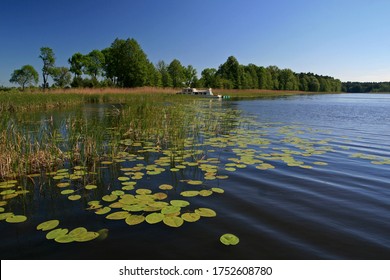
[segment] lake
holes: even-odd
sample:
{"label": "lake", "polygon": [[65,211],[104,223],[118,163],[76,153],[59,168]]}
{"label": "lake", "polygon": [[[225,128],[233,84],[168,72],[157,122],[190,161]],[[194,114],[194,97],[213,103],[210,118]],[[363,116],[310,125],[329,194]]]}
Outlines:
{"label": "lake", "polygon": [[[27,220],[20,223],[7,222],[4,214],[0,223],[0,259],[278,259],[390,259],[390,94],[325,94],[321,95],[301,95],[270,99],[229,101],[205,100],[191,100],[187,105],[197,119],[196,124],[186,123],[185,133],[170,134],[170,140],[163,144],[164,134],[134,136],[129,129],[119,133],[111,133],[119,120],[115,112],[122,110],[121,104],[88,104],[74,111],[38,112],[28,117],[42,129],[30,129],[28,133],[37,134],[49,123],[62,137],[62,147],[66,150],[69,125],[64,119],[77,115],[110,133],[102,135],[103,151],[108,151],[104,158],[96,164],[87,163],[83,166],[67,164],[56,170],[19,179],[15,186],[2,185],[2,212],[26,216]],[[60,227],[68,230],[83,227],[99,236],[89,242],[72,242],[66,238],[59,242],[47,237],[48,232],[35,229],[40,223],[58,218]],[[229,232],[239,238],[239,244],[227,246],[220,242],[220,236]],[[144,218],[153,213],[164,216],[164,222],[155,220]],[[27,190],[16,197],[11,196],[19,190]],[[118,137],[114,150],[111,137]],[[169,112],[160,118],[169,119]],[[127,219],[131,213],[135,220]]]}

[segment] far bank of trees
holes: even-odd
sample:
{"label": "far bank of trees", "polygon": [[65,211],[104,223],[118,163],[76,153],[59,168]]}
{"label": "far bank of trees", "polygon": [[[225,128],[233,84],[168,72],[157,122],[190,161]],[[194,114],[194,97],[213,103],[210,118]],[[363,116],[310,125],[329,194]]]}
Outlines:
{"label": "far bank of trees", "polygon": [[346,83],[342,83],[342,90],[343,92],[354,93],[359,93],[380,92],[390,92],[390,82],[344,82]]}
{"label": "far bank of trees", "polygon": [[[68,60],[68,66],[56,66],[56,59],[54,51],[48,47],[41,47],[39,57],[42,61],[42,88],[49,88],[49,75],[53,81],[52,86],[61,88],[72,87],[87,87],[91,88],[98,87],[141,87],[145,86],[160,87],[172,87],[176,88],[187,87],[207,87],[225,89],[258,89],[324,92],[339,92],[343,89],[341,81],[332,77],[319,75],[311,73],[296,73],[290,69],[281,69],[276,66],[263,67],[252,64],[242,66],[234,56],[228,57],[226,61],[217,68],[207,68],[202,71],[199,77],[195,68],[191,65],[184,66],[177,58],[168,63],[162,60],[153,65],[136,40],[130,39],[117,39],[107,48],[100,50],[96,49],[84,54],[78,52],[73,54]],[[14,78],[9,81],[23,86],[36,84],[34,79],[22,84]]]}

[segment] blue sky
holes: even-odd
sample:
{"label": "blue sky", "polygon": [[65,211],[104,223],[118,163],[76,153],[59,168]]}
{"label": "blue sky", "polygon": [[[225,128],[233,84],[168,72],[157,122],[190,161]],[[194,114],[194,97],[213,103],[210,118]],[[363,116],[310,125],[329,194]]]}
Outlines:
{"label": "blue sky", "polygon": [[390,0],[329,0],[325,1],[301,0],[155,0],[0,0],[0,85],[9,86],[10,73],[26,64],[31,64],[40,72],[42,64],[39,58],[39,49],[43,46],[51,47],[56,52],[56,66],[68,66],[67,59],[76,52],[87,53],[94,49],[102,49],[108,47],[117,38],[126,39],[131,37],[138,41],[150,60],[155,63],[159,60],[170,62],[175,58],[179,59],[183,65],[193,65],[198,71],[198,76],[204,68],[217,68],[231,55],[235,56],[242,65],[253,63],[260,66],[276,65],[280,68],[289,68],[296,72],[311,72],[322,75],[328,75],[346,81],[390,81]]}

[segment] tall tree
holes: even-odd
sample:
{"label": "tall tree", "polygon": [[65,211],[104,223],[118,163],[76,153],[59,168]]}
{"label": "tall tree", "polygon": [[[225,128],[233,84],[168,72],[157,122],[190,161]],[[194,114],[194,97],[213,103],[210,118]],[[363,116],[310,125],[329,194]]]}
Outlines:
{"label": "tall tree", "polygon": [[168,71],[168,65],[162,60],[161,60],[156,64],[156,68],[159,73],[160,73],[161,77],[161,82],[163,87],[172,87],[172,79]]}
{"label": "tall tree", "polygon": [[189,65],[185,68],[184,73],[185,79],[185,83],[187,87],[195,87],[198,79],[197,78],[197,72],[195,68],[191,65]]}
{"label": "tall tree", "polygon": [[101,51],[97,50],[94,50],[84,57],[84,65],[85,65],[84,69],[84,73],[91,76],[92,78],[97,79],[97,77],[103,73],[103,67],[105,63],[105,59],[104,55]]}
{"label": "tall tree", "polygon": [[174,59],[169,65],[168,68],[168,72],[170,75],[172,79],[172,86],[175,87],[182,87],[185,83],[185,66],[184,68],[178,59]]}
{"label": "tall tree", "polygon": [[71,74],[68,68],[66,67],[54,67],[51,71],[51,76],[56,86],[63,88],[64,88],[70,85],[71,81]]}
{"label": "tall tree", "polygon": [[75,73],[73,74],[77,77],[79,77],[81,76],[83,72],[83,68],[85,65],[85,56],[82,54],[78,52],[74,54],[73,54],[71,58],[68,59],[68,63],[70,64],[70,72]]}
{"label": "tall tree", "polygon": [[140,87],[145,85],[148,79],[147,75],[148,75],[149,60],[138,43],[135,39],[129,39],[125,40],[121,39],[116,39],[112,44],[109,50],[103,50],[105,57],[107,53],[107,60],[105,64],[105,68],[107,75],[110,79],[117,80],[118,85],[125,87]]}
{"label": "tall tree", "polygon": [[12,73],[10,81],[11,83],[15,83],[19,84],[22,88],[22,90],[24,90],[26,85],[35,85],[38,83],[39,77],[38,73],[34,68],[33,66],[29,65],[24,65],[21,69],[17,69]]}
{"label": "tall tree", "polygon": [[205,87],[217,87],[216,79],[216,75],[217,71],[215,68],[205,68],[201,73],[201,78]]}
{"label": "tall tree", "polygon": [[40,48],[40,54],[39,58],[41,58],[43,62],[42,72],[43,80],[43,89],[48,88],[49,84],[48,83],[48,78],[51,73],[51,72],[55,66],[55,57],[54,52],[51,48],[47,47],[44,47]]}
{"label": "tall tree", "polygon": [[230,56],[224,64],[220,65],[218,70],[217,73],[220,77],[224,79],[229,80],[233,83],[234,88],[238,89],[241,88],[242,80],[241,82],[242,76],[242,74],[243,70],[236,58],[234,56]]}

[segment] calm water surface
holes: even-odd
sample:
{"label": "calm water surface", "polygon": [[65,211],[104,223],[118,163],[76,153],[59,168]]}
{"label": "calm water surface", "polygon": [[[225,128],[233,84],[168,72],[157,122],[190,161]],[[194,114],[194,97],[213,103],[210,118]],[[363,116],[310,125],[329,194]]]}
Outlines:
{"label": "calm water surface", "polygon": [[[208,197],[195,197],[185,198],[195,207],[210,207],[218,213],[216,218],[203,218],[195,223],[185,223],[179,228],[170,228],[162,223],[154,225],[144,223],[130,227],[122,221],[112,221],[86,210],[87,202],[121,187],[116,179],[121,173],[120,168],[134,166],[132,162],[116,164],[101,170],[102,184],[94,194],[77,201],[70,201],[56,189],[45,194],[38,188],[48,188],[49,182],[34,187],[35,191],[25,197],[24,203],[16,202],[7,205],[11,210],[25,213],[29,217],[28,222],[12,225],[0,220],[0,255],[2,259],[390,259],[390,95],[345,94],[302,96],[261,100],[212,102],[216,109],[238,110],[248,120],[224,137],[234,137],[235,141],[229,145],[211,145],[208,157],[219,159],[218,168],[221,175],[228,175],[229,179],[205,181],[197,167],[187,168],[181,172],[166,171],[159,177],[147,176],[137,183],[140,188],[156,186],[164,182],[175,186],[173,198],[182,199],[180,192],[191,188],[182,179],[203,180],[203,188],[220,187],[226,191],[222,194],[214,194]],[[91,230],[110,229],[107,239],[81,243],[60,244],[45,238],[45,233],[36,231],[35,226],[42,221],[59,218],[63,227],[84,226]],[[233,171],[226,170],[225,164],[234,162],[232,158],[241,158],[240,164],[248,159],[248,155],[274,167],[266,170],[256,168],[257,164],[248,163]],[[223,233],[233,233],[241,239],[237,246],[224,246],[218,240]],[[104,118],[102,111],[87,107],[86,111],[92,117]],[[288,156],[292,157],[301,166],[289,166]],[[153,156],[145,160],[147,165],[153,161]],[[260,139],[268,142],[255,142]]]}

